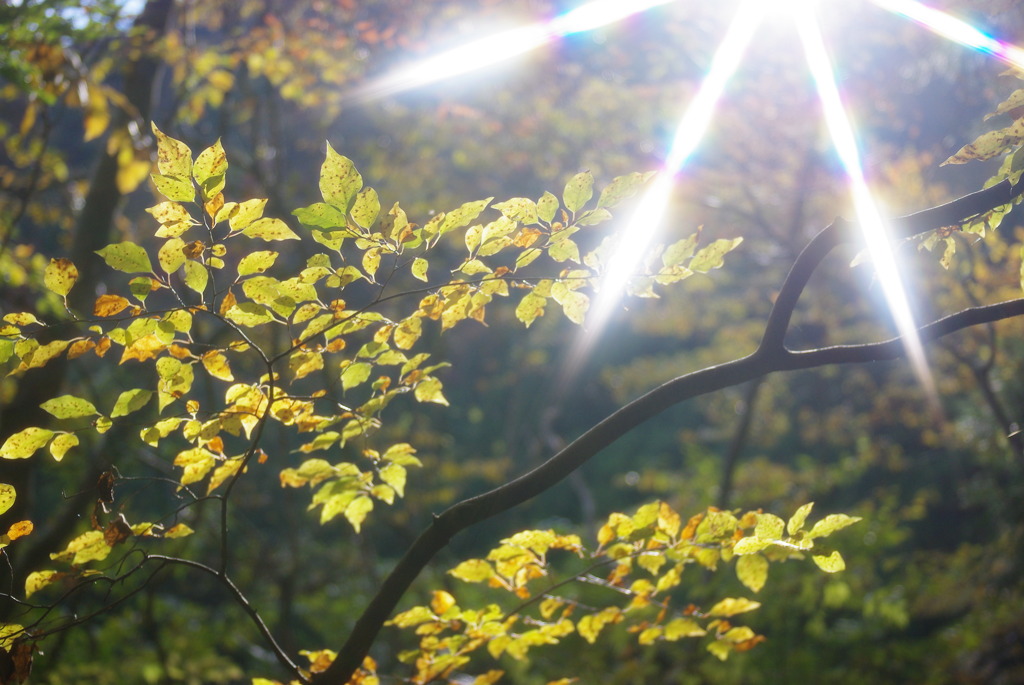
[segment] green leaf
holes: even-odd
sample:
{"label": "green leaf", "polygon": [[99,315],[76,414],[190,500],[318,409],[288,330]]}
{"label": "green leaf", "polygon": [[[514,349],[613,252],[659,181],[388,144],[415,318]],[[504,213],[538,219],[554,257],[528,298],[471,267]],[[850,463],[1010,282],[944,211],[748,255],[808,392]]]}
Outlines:
{"label": "green leaf", "polygon": [[50,452],[55,461],[60,462],[71,448],[79,444],[79,440],[76,435],[69,433],[62,433],[55,436],[49,446]]}
{"label": "green leaf", "polygon": [[146,250],[142,247],[132,242],[120,242],[122,243],[108,245],[97,252],[112,269],[127,273],[153,273],[153,268]]}
{"label": "green leaf", "polygon": [[546,191],[537,203],[538,218],[543,221],[549,224],[552,222],[560,206],[558,199],[551,193]]}
{"label": "green leaf", "polygon": [[353,499],[344,510],[344,516],[352,526],[356,533],[360,532],[362,523],[368,514],[373,508],[373,500],[363,494]]}
{"label": "green leaf", "polygon": [[835,573],[845,570],[846,567],[844,559],[838,551],[834,551],[828,556],[815,555],[811,558],[817,566],[822,570],[828,573]]}
{"label": "green leaf", "polygon": [[733,553],[737,555],[746,555],[755,553],[764,550],[772,545],[772,541],[753,536],[750,536],[739,539],[733,546]]}
{"label": "green leaf", "polygon": [[35,427],[29,427],[8,437],[0,448],[0,458],[11,459],[26,458],[31,456],[39,449],[46,445],[54,434],[51,430]]}
{"label": "green leaf", "polygon": [[443,405],[448,406],[448,402],[442,392],[442,382],[436,378],[428,377],[416,385],[414,392],[415,399],[420,402],[431,402]]}
{"label": "green leaf", "polygon": [[807,517],[813,508],[814,503],[810,502],[800,507],[789,520],[787,523],[786,529],[789,535],[793,536],[802,529]]}
{"label": "green leaf", "polygon": [[141,409],[149,402],[155,392],[143,389],[132,389],[121,392],[118,397],[111,412],[110,417],[115,418],[125,416]]}
{"label": "green leaf", "polygon": [[248,237],[260,239],[265,241],[298,240],[299,236],[290,229],[282,220],[274,218],[262,218],[254,222],[242,231],[242,234]]}
{"label": "green leaf", "polygon": [[777,540],[782,539],[785,525],[782,519],[772,514],[766,513],[762,513],[758,517],[755,529],[755,536],[763,540]]}
{"label": "green leaf", "polygon": [[331,205],[324,203],[315,203],[307,207],[294,210],[292,214],[305,226],[328,230],[332,229],[345,228],[347,224],[345,213]]}
{"label": "green leaf", "polygon": [[341,379],[344,391],[365,382],[368,378],[372,369],[372,365],[366,362],[357,362],[346,367],[341,375]]}
{"label": "green leaf", "polygon": [[201,295],[205,292],[209,279],[209,273],[205,266],[198,262],[189,260],[185,262],[184,268],[185,272],[185,282],[188,287]]}
{"label": "green leaf", "polygon": [[405,467],[396,463],[392,463],[387,465],[380,470],[380,477],[382,481],[393,488],[399,497],[404,497],[404,490],[407,479],[407,471]]}
{"label": "green leaf", "polygon": [[77,418],[98,415],[99,413],[91,402],[82,398],[71,395],[64,395],[43,402],[40,406],[46,412],[59,419]]}
{"label": "green leaf", "polygon": [[354,222],[362,228],[367,229],[371,227],[378,217],[380,210],[380,204],[377,192],[373,188],[367,187],[360,191],[357,195],[353,204],[350,214]]}
{"label": "green leaf", "polygon": [[569,289],[565,283],[559,282],[552,286],[552,297],[563,307],[563,311],[566,317],[575,324],[582,324],[584,320],[590,304],[589,298],[581,292]]}
{"label": "green leaf", "polygon": [[323,199],[329,204],[347,213],[352,206],[356,196],[363,184],[362,179],[351,160],[337,153],[328,142],[327,147],[326,157],[321,169],[319,185]]}
{"label": "green leaf", "polygon": [[464,227],[477,218],[487,207],[493,199],[493,196],[483,200],[477,201],[466,202],[458,208],[446,214],[439,228],[438,235],[444,235],[453,230]]}
{"label": "green leaf", "polygon": [[4,483],[0,483],[0,514],[3,514],[11,508],[16,499],[16,490],[12,485]]}
{"label": "green leaf", "polygon": [[187,259],[185,252],[186,245],[184,241],[176,237],[168,240],[162,245],[158,252],[158,261],[162,269],[169,274],[173,273],[185,263]]}
{"label": "green leaf", "polygon": [[754,592],[759,592],[765,584],[767,579],[769,564],[768,560],[763,556],[759,554],[753,554],[739,557],[736,564],[736,574],[741,583]]}
{"label": "green leaf", "polygon": [[563,190],[563,203],[567,210],[574,213],[581,209],[593,196],[593,189],[594,179],[592,175],[588,170],[577,174],[570,179]]}
{"label": "green leaf", "polygon": [[255,251],[245,256],[239,261],[238,268],[238,274],[240,277],[257,273],[261,273],[265,271],[273,265],[278,257],[280,253],[272,251]]}
{"label": "green leaf", "polygon": [[501,211],[504,216],[513,221],[528,225],[538,223],[539,217],[537,203],[528,198],[518,197],[499,203],[494,204],[493,207]]}
{"label": "green leaf", "polygon": [[275,319],[265,306],[252,302],[244,302],[233,306],[226,312],[225,317],[230,321],[239,325],[249,327],[256,327],[270,322]]}
{"label": "green leaf", "polygon": [[691,271],[705,273],[710,270],[721,267],[724,263],[724,256],[736,247],[743,241],[742,236],[734,239],[720,239],[703,248],[696,253],[688,266]]}
{"label": "green leaf", "polygon": [[807,535],[807,539],[813,539],[821,537],[825,537],[841,529],[849,526],[861,520],[861,517],[853,517],[843,514],[832,514],[818,521]]}
{"label": "green leaf", "polygon": [[50,290],[61,296],[66,296],[78,278],[79,273],[76,267],[70,260],[63,258],[52,259],[44,272],[44,285]]}
{"label": "green leaf", "polygon": [[518,305],[515,312],[517,318],[528,327],[540,316],[544,315],[544,310],[548,299],[533,292],[531,292],[524,296]]}
{"label": "green leaf", "polygon": [[624,200],[634,196],[642,185],[656,173],[652,171],[644,173],[636,172],[614,178],[611,183],[602,190],[597,206],[601,208],[614,206]]}

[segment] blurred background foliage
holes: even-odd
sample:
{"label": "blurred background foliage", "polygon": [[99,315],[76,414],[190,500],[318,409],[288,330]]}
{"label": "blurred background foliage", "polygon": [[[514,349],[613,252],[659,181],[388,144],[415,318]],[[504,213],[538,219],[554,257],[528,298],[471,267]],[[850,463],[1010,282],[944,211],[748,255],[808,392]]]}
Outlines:
{"label": "blurred background foliage", "polygon": [[[267,214],[290,220],[291,209],[313,202],[325,139],[353,160],[387,205],[399,199],[413,221],[479,197],[539,196],[581,169],[592,170],[601,186],[616,175],[657,167],[685,105],[696,90],[736,3],[676,2],[464,77],[366,103],[351,97],[359,84],[443,48],[566,10],[559,0],[379,0],[21,1],[0,6],[0,132],[0,310],[59,312],[40,285],[49,257],[87,258],[89,239],[146,241],[151,232],[148,128],[136,125],[140,114],[198,150],[220,136],[232,162],[229,194],[269,198]],[[1020,442],[1008,438],[1022,418],[1022,325],[1010,321],[958,334],[928,349],[946,415],[936,418],[903,362],[778,375],[677,407],[623,440],[547,494],[458,538],[408,601],[423,604],[430,588],[443,587],[473,600],[471,586],[455,586],[441,571],[525,526],[591,532],[604,516],[661,497],[686,516],[710,505],[787,512],[806,502],[865,518],[841,542],[848,569],[831,577],[787,565],[774,569],[752,624],[769,642],[721,664],[690,643],[639,648],[631,635],[609,633],[594,647],[574,636],[520,663],[502,661],[510,682],[529,684],[573,674],[583,683],[1011,683],[1023,681],[1024,462]],[[455,362],[443,377],[450,407],[396,413],[386,428],[391,438],[415,444],[424,461],[400,506],[376,513],[358,536],[341,521],[318,527],[301,492],[279,488],[272,472],[243,481],[234,518],[241,584],[291,651],[343,636],[391,563],[429,519],[446,505],[524,472],[621,404],[671,377],[752,352],[776,288],[804,243],[837,215],[851,215],[844,183],[792,30],[781,22],[758,34],[719,108],[708,136],[681,178],[662,240],[671,243],[702,225],[711,236],[746,238],[716,279],[692,280],[685,296],[627,302],[585,360],[567,358],[579,329],[554,315],[523,332],[510,308],[494,308],[485,325],[433,338],[434,355]],[[979,188],[996,166],[937,166],[987,127],[981,118],[1017,86],[993,59],[951,44],[866,2],[843,2],[821,16],[844,96],[859,129],[868,175],[887,214],[912,212]],[[174,571],[117,591],[139,591],[133,602],[43,642],[33,683],[227,683],[276,667],[243,614],[210,584]],[[137,479],[119,483],[119,501],[144,510],[171,492],[169,463],[113,431],[58,471],[37,461],[3,467],[18,484],[20,516],[45,525],[13,559],[17,568],[39,562],[80,530],[97,474],[112,467]],[[957,235],[957,257],[949,269],[908,241],[898,251],[920,320],[1019,295],[1021,224],[1013,217],[984,241]],[[847,267],[854,254],[842,254],[811,281],[789,342],[795,348],[881,339],[889,329],[885,303],[868,267]],[[131,385],[117,372],[50,369],[0,381],[2,436],[23,426],[33,396],[59,386],[106,397]],[[935,2],[1008,40],[1024,41],[1024,17],[1013,0]],[[694,572],[683,584],[691,602],[739,590],[736,579]],[[390,628],[374,651],[385,673],[407,638]],[[81,213],[101,189],[115,199],[110,227]],[[64,610],[86,617],[108,599],[80,596]],[[574,378],[559,373],[572,360],[584,364]],[[182,540],[194,557],[210,542]]]}

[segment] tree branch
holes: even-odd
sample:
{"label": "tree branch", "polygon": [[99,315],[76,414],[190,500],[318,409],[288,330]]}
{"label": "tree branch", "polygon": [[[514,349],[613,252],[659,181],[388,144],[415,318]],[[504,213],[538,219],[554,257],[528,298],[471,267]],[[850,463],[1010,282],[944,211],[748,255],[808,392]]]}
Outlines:
{"label": "tree branch", "polygon": [[[896,359],[904,353],[902,338],[858,345],[846,345],[796,352],[786,349],[783,343],[795,307],[814,270],[835,246],[855,239],[848,222],[839,219],[815,236],[793,264],[769,315],[761,344],[753,354],[721,365],[710,367],[671,380],[615,411],[535,469],[490,491],[455,504],[434,519],[396,565],[360,617],[330,668],[312,678],[315,685],[344,685],[359,668],[381,628],[418,574],[456,533],[529,500],[555,485],[613,442],[665,410],[688,399],[761,378],[773,372]],[[888,222],[893,231],[905,236],[959,223],[1012,201],[1024,191],[1024,182],[1014,186],[1007,181],[948,203]],[[922,343],[974,326],[1024,315],[1024,299],[967,309],[919,328]]]}

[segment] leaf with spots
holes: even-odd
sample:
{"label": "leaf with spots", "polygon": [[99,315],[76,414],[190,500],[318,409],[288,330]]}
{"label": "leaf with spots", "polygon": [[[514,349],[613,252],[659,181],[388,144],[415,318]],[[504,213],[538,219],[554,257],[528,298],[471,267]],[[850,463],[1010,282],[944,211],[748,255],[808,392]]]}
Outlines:
{"label": "leaf with spots", "polygon": [[326,156],[321,168],[319,186],[324,201],[345,213],[351,208],[359,191],[363,185],[362,178],[351,160],[337,153],[328,142]]}

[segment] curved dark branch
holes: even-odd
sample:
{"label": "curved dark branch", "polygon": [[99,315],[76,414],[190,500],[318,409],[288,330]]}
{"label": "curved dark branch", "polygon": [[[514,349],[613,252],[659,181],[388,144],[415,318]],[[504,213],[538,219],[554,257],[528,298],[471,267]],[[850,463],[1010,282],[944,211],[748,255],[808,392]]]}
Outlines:
{"label": "curved dark branch", "polygon": [[[896,359],[905,352],[901,338],[859,345],[838,346],[798,352],[788,350],[782,345],[793,311],[812,273],[833,248],[854,236],[842,230],[850,224],[839,219],[814,238],[796,260],[779,293],[766,325],[761,345],[752,355],[673,379],[620,408],[535,469],[510,482],[478,496],[459,502],[438,516],[415,541],[388,576],[356,624],[331,667],[312,678],[315,685],[344,685],[358,669],[383,625],[418,574],[456,533],[527,501],[555,485],[613,442],[663,411],[686,400],[766,376],[773,372]],[[894,220],[890,224],[904,236],[954,224],[1008,203],[1024,191],[1024,183],[1015,187],[1006,182],[944,205]],[[1024,299],[968,309],[919,328],[919,336],[924,343],[969,327],[1024,315]]]}

